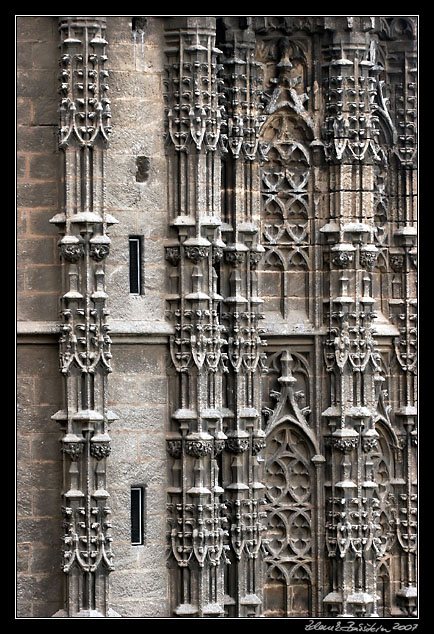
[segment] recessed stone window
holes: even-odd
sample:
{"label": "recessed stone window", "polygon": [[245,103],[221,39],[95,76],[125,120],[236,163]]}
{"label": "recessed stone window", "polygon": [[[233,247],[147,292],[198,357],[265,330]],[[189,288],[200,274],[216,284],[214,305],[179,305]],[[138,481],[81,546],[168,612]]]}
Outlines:
{"label": "recessed stone window", "polygon": [[142,294],[142,236],[129,236],[129,292],[133,295],[138,295]]}
{"label": "recessed stone window", "polygon": [[144,544],[145,538],[145,489],[141,486],[131,486],[131,544],[136,546]]}

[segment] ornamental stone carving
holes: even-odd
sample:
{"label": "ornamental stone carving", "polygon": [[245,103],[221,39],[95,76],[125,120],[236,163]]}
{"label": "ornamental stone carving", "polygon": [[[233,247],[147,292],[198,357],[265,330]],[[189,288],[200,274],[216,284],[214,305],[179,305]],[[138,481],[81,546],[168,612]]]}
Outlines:
{"label": "ornamental stone carving", "polygon": [[[59,147],[63,155],[65,194],[64,209],[50,221],[57,225],[62,236],[59,242],[63,283],[60,314],[62,318],[59,356],[64,388],[65,408],[52,417],[60,424],[62,433],[64,522],[63,549],[63,570],[65,577],[64,609],[56,613],[54,617],[120,616],[108,606],[108,573],[113,570],[113,557],[106,486],[106,461],[111,451],[109,425],[116,417],[107,410],[107,377],[111,370],[111,342],[107,318],[104,262],[109,254],[110,246],[107,228],[118,221],[104,212],[104,198],[95,193],[105,179],[105,151],[111,130],[106,63],[105,17],[63,16],[59,18],[61,66]],[[89,589],[84,593],[76,590],[85,586]]]}
{"label": "ornamental stone carving", "polygon": [[[150,535],[152,545],[167,551],[167,586],[158,608],[168,618],[404,618],[417,616],[417,18],[407,16],[59,16],[59,142],[61,207],[50,222],[59,230],[59,368],[62,383],[61,409],[52,418],[59,425],[61,459],[63,608],[54,617],[120,616],[109,607],[115,556],[111,531],[110,488],[135,487],[147,470],[148,447],[140,434],[138,470],[119,482],[118,469],[109,468],[119,446],[110,437],[109,380],[119,380],[113,357],[126,341],[150,343],[133,372],[164,372],[167,398],[153,413],[164,436],[155,483],[165,481],[166,530]],[[120,241],[128,242],[128,227],[147,227],[147,209],[159,210],[143,236],[146,296],[123,297],[118,275],[128,269]],[[114,154],[107,153],[112,131],[109,77],[113,67],[119,111],[137,97],[145,71],[152,81],[161,77],[163,92],[143,101],[145,119],[134,121],[134,143],[122,120],[117,121]],[[151,171],[156,185],[141,173],[127,187],[126,146],[133,165],[141,162],[130,154],[146,139],[155,147],[159,168]],[[122,557],[115,604],[140,614],[144,604],[157,606],[157,588],[132,587],[132,597],[118,596],[129,563]],[[125,170],[125,191],[141,188],[132,208],[116,197],[117,186],[106,160],[123,155],[115,170]],[[107,197],[122,211],[128,225],[119,225],[112,248],[111,226],[118,223],[107,211]],[[115,21],[129,29],[121,31],[112,63],[105,31],[115,33]],[[116,336],[111,338],[109,307],[115,314]],[[124,526],[116,525],[116,539],[125,544]],[[167,284],[153,284],[163,266]],[[153,517],[156,495],[146,500]]]}

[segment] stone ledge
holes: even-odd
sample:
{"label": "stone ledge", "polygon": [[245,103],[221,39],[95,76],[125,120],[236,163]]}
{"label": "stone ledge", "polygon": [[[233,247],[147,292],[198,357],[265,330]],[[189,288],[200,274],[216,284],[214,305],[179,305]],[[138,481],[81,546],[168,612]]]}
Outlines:
{"label": "stone ledge", "polygon": [[390,336],[394,337],[399,336],[399,332],[397,328],[392,324],[377,324],[373,323],[373,332],[374,336]]}
{"label": "stone ledge", "polygon": [[[114,339],[114,343],[118,340],[133,337],[148,337],[165,338],[174,333],[174,327],[170,324],[160,321],[117,321],[108,322],[110,327],[110,333]],[[39,341],[46,340],[47,337],[51,338],[60,333],[61,322],[49,321],[17,321],[16,329],[17,341],[28,342],[30,337],[35,337]]]}
{"label": "stone ledge", "polygon": [[295,322],[280,320],[264,320],[259,326],[265,330],[264,334],[264,338],[277,336],[300,335],[322,335],[326,334],[326,327],[315,328],[310,322],[301,322],[299,321]]}
{"label": "stone ledge", "polygon": [[116,340],[132,337],[143,337],[151,336],[160,338],[163,337],[167,338],[170,335],[175,333],[174,326],[166,322],[160,321],[115,321],[108,322],[110,327],[110,334],[115,344]]}
{"label": "stone ledge", "polygon": [[17,321],[17,328],[16,330],[18,335],[22,335],[55,334],[60,333],[60,323],[53,321]]}

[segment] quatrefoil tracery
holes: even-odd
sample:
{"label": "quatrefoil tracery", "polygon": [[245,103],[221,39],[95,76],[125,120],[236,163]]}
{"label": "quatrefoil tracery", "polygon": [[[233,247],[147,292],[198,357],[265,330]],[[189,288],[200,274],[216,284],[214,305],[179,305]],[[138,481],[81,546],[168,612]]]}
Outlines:
{"label": "quatrefoil tracery", "polygon": [[268,575],[272,574],[272,570],[277,565],[285,571],[285,577],[292,574],[296,567],[302,564],[310,568],[312,549],[312,507],[311,474],[309,459],[310,454],[306,443],[299,433],[289,426],[284,426],[276,429],[269,437],[267,441],[268,455],[266,461],[266,480],[267,488],[266,497],[268,510],[267,531],[269,557],[267,559]]}

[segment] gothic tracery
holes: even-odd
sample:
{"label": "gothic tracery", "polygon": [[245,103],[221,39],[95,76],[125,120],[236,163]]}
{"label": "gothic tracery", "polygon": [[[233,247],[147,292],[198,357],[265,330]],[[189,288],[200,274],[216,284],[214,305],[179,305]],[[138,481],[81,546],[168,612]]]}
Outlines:
{"label": "gothic tracery", "polygon": [[[161,251],[168,281],[163,319],[170,331],[167,342],[168,419],[160,422],[165,438],[168,615],[179,617],[415,617],[417,605],[417,85],[416,18],[372,16],[162,16],[163,95],[167,237]],[[64,407],[52,416],[61,429],[64,608],[54,616],[119,616],[109,605],[110,574],[116,567],[116,551],[112,550],[109,465],[112,452],[111,425],[116,418],[106,405],[112,356],[106,276],[111,244],[109,228],[119,222],[106,210],[105,161],[113,127],[109,92],[110,44],[105,38],[106,17],[60,16],[59,152],[62,158],[63,206],[50,222],[58,228],[61,269],[59,360],[64,388]]]}

